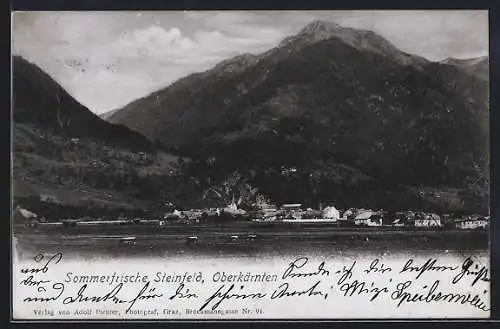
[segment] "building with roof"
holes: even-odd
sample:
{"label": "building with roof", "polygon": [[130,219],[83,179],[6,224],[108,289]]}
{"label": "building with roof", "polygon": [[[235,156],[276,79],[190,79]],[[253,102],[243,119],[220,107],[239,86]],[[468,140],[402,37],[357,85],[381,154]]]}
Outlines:
{"label": "building with roof", "polygon": [[442,227],[442,225],[441,218],[436,214],[426,214],[422,216],[417,216],[414,220],[414,226],[417,227]]}
{"label": "building with roof", "polygon": [[282,205],[280,213],[278,215],[279,218],[284,219],[290,219],[297,220],[301,219],[302,215],[302,208],[301,210],[302,204],[298,203],[294,204],[284,204]]}
{"label": "building with roof", "polygon": [[329,206],[323,209],[323,218],[336,221],[337,220],[340,218],[340,212],[333,206]]}
{"label": "building with roof", "polygon": [[382,218],[378,212],[375,212],[371,210],[365,210],[356,215],[354,219],[354,221],[355,225],[364,226],[381,226],[382,224]]}
{"label": "building with roof", "polygon": [[468,218],[455,221],[455,227],[459,229],[486,229],[488,226],[489,222],[487,218],[485,217],[481,217],[477,218]]}

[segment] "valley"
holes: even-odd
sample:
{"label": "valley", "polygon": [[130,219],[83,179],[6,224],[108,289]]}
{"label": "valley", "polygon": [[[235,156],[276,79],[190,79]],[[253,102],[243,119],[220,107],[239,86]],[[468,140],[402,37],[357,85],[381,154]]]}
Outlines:
{"label": "valley", "polygon": [[210,70],[185,77],[167,87],[99,117],[79,103],[54,80],[35,65],[19,57],[14,58],[13,188],[14,203],[52,221],[86,217],[108,219],[127,217],[157,218],[173,210],[204,209],[226,206],[237,199],[240,209],[253,210],[263,201],[278,204],[298,202],[315,210],[329,203],[343,209],[352,207],[390,210],[416,210],[461,214],[488,213],[489,185],[488,138],[489,134],[488,83],[483,74],[488,63],[486,58],[434,62],[401,51],[381,36],[369,31],[346,28],[325,21],[315,21],[263,54],[244,54],[220,63]]}

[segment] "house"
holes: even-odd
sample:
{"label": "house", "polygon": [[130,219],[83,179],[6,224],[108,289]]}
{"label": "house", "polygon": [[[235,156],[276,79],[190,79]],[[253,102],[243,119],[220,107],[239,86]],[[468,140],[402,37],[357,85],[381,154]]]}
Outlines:
{"label": "house", "polygon": [[301,219],[301,204],[283,204],[281,208],[282,212],[282,217],[285,219],[294,219],[296,220]]}
{"label": "house", "polygon": [[359,213],[354,219],[354,221],[355,225],[364,226],[381,226],[382,224],[382,218],[379,213],[369,210]]}
{"label": "house", "polygon": [[332,206],[330,206],[323,209],[323,218],[328,219],[335,221],[339,219],[340,218],[340,214],[338,210],[334,207]]}
{"label": "house", "polygon": [[170,221],[181,220],[182,218],[182,212],[176,209],[171,213],[165,213],[163,217],[163,220],[172,220]]}
{"label": "house", "polygon": [[467,217],[469,218],[462,219],[455,222],[455,224],[456,228],[461,229],[485,229],[488,227],[489,217],[475,217],[477,218]]}
{"label": "house", "polygon": [[34,213],[18,206],[14,209],[12,216],[13,216],[13,220],[17,222],[25,222],[23,223],[33,222],[37,220],[38,216]]}
{"label": "house", "polygon": [[425,215],[416,216],[414,220],[414,226],[417,227],[440,227],[442,226],[441,219],[437,214],[423,214]]}
{"label": "house", "polygon": [[18,206],[14,209],[14,210],[12,214],[13,220],[16,223],[20,223],[24,224],[24,227],[29,228],[38,226],[39,220],[38,216],[34,213]]}
{"label": "house", "polygon": [[356,216],[356,210],[354,208],[350,208],[344,212],[342,217],[345,219],[353,220]]}

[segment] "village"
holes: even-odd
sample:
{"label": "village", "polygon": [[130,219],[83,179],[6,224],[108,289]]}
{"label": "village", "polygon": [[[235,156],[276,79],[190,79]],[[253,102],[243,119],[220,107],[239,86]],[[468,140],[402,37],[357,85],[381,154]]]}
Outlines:
{"label": "village", "polygon": [[350,208],[342,211],[333,206],[328,206],[320,209],[304,208],[301,203],[291,204],[284,204],[280,207],[273,205],[262,205],[259,210],[247,211],[239,208],[234,201],[229,205],[222,208],[215,208],[180,210],[175,209],[162,215],[149,218],[129,218],[122,216],[115,219],[92,218],[64,219],[56,221],[49,221],[26,209],[17,206],[13,212],[14,224],[20,224],[27,228],[60,226],[65,227],[88,226],[145,225],[159,227],[166,227],[177,224],[187,225],[192,224],[221,224],[235,222],[250,222],[256,224],[289,224],[293,226],[310,225],[322,225],[352,228],[358,228],[367,227],[372,228],[413,229],[458,229],[467,230],[488,229],[490,217],[476,214],[459,216],[452,214],[438,214],[430,212],[416,211],[399,211],[395,212],[380,210]]}
{"label": "village", "polygon": [[269,221],[279,221],[291,223],[331,223],[341,227],[404,227],[427,228],[479,229],[487,229],[489,224],[489,216],[473,215],[468,215],[459,217],[448,214],[439,215],[435,213],[424,212],[420,211],[403,211],[393,212],[381,210],[361,209],[350,208],[344,211],[339,210],[333,206],[328,206],[321,210],[314,210],[310,208],[303,210],[300,204],[285,204],[279,209],[274,207],[263,209],[263,216],[254,220]]}

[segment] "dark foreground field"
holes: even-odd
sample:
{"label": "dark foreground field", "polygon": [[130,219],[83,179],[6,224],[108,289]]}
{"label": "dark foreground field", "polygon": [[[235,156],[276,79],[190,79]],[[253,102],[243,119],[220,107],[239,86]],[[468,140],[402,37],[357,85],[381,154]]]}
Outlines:
{"label": "dark foreground field", "polygon": [[[56,227],[41,229],[34,231],[19,229],[14,230],[16,245],[20,257],[32,257],[33,253],[41,252],[46,253],[61,251],[67,255],[87,258],[100,257],[155,257],[159,256],[214,257],[271,257],[301,254],[316,255],[351,255],[366,254],[381,255],[425,253],[457,253],[471,251],[488,251],[488,231],[441,230],[393,230],[358,228],[314,227],[276,227],[272,229],[257,226],[227,225],[221,226],[211,225],[199,226],[169,226],[161,229],[149,227],[92,227],[68,228]],[[197,243],[188,243],[187,238],[191,236],[197,236]],[[135,237],[135,242],[127,243],[123,238]]]}

